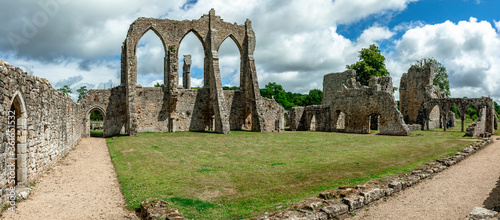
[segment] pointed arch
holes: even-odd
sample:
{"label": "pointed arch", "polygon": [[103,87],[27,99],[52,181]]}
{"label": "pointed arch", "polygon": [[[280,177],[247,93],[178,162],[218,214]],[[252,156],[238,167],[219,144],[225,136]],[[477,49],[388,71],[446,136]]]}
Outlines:
{"label": "pointed arch", "polygon": [[179,52],[180,46],[183,40],[188,34],[193,33],[199,40],[202,45],[203,49],[203,51],[206,51],[206,46],[204,41],[200,34],[195,29],[191,29],[187,31],[180,39],[177,45],[179,45],[176,49],[177,55]]}
{"label": "pointed arch", "polygon": [[166,56],[167,48],[167,46],[162,36],[157,29],[153,26],[150,26],[144,30],[137,39],[134,46],[134,54],[137,54],[137,48],[140,41],[145,34],[150,31],[153,31],[161,41]]}
{"label": "pointed arch", "polygon": [[[239,88],[241,88],[241,82],[243,82],[242,75],[242,50],[237,40],[233,34],[228,34],[224,39],[217,48],[217,52],[219,56],[219,67],[221,75],[222,84],[233,84]],[[239,56],[236,56],[237,60],[230,59],[235,57],[231,56],[225,56],[225,52],[220,49],[225,50],[229,49],[228,53],[232,55],[236,50],[239,52]],[[237,49],[234,49],[234,46],[231,46],[231,42],[226,43],[226,41],[232,41],[227,39],[231,39]],[[232,66],[234,65],[238,67],[235,69],[231,68],[227,68],[228,66]],[[230,75],[228,75],[228,71],[231,71]]]}
{"label": "pointed arch", "polygon": [[16,156],[11,159],[15,161],[15,169],[12,171],[15,176],[15,185],[26,186],[28,185],[28,175],[27,162],[28,158],[27,149],[27,134],[28,136],[27,127],[27,110],[23,96],[20,91],[16,91],[13,95],[10,104],[10,110],[8,113],[10,117],[8,117],[8,124],[12,125],[11,130],[15,134],[10,137],[14,137],[13,141],[9,140],[9,144],[15,152],[11,154]]}
{"label": "pointed arch", "polygon": [[233,40],[233,41],[236,45],[240,53],[240,57],[241,57],[243,53],[242,46],[240,43],[233,34],[229,34],[229,35],[225,37],[217,47],[217,51],[219,51],[220,48],[223,43],[229,38]]}

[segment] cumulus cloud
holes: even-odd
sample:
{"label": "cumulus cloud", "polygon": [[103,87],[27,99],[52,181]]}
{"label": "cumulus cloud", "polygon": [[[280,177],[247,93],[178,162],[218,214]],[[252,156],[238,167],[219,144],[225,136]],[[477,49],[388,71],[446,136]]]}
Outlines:
{"label": "cumulus cloud", "polygon": [[489,22],[485,21],[479,21],[475,18],[471,18],[467,21],[462,21],[455,23],[448,21],[438,24],[430,25],[430,24],[408,30],[401,39],[396,41],[395,51],[389,55],[388,69],[393,73],[396,73],[398,77],[409,68],[412,63],[421,58],[434,57],[444,65],[448,71],[452,96],[457,97],[473,97],[486,96],[496,94],[499,89],[498,83],[500,79],[498,72],[500,69],[500,57],[497,55],[500,50],[500,36]]}
{"label": "cumulus cloud", "polygon": [[[390,18],[392,13],[405,10],[408,4],[417,0],[310,0],[276,1],[257,0],[253,1],[209,0],[195,2],[182,0],[171,1],[148,0],[139,2],[112,0],[103,2],[96,0],[80,1],[40,0],[37,4],[27,1],[6,1],[1,7],[13,9],[1,11],[0,18],[3,23],[0,27],[0,36],[17,35],[23,37],[15,48],[7,36],[0,38],[0,55],[16,61],[12,64],[35,63],[36,75],[48,78],[52,82],[57,82],[62,76],[69,77],[83,75],[83,82],[101,87],[108,84],[109,80],[115,85],[120,82],[120,49],[130,24],[138,17],[147,17],[166,18],[178,20],[197,19],[212,8],[227,22],[243,24],[247,18],[251,20],[257,39],[255,55],[259,83],[262,88],[267,82],[274,81],[281,84],[289,91],[306,93],[313,88],[322,88],[322,80],[325,73],[343,71],[346,64],[354,63],[357,59],[357,51],[373,42],[382,41],[393,37],[394,31],[376,25],[366,30],[355,43],[336,32],[337,24],[349,24],[374,15],[386,15]],[[143,37],[138,48],[138,83],[146,86],[163,80],[164,51],[158,38],[151,32]],[[182,54],[192,54],[192,86],[201,85],[203,70],[203,52],[199,40],[190,33],[181,43],[179,54],[180,67],[182,67]],[[239,53],[228,40],[228,46],[219,48],[221,73],[226,85],[239,85]],[[36,30],[28,34],[22,33],[33,25]],[[46,14],[46,21],[42,19],[42,14]]]}
{"label": "cumulus cloud", "polygon": [[391,31],[388,27],[384,27],[374,26],[363,31],[363,32],[358,39],[358,43],[369,44],[374,43],[380,40],[390,39],[391,37],[395,35],[395,33]]}

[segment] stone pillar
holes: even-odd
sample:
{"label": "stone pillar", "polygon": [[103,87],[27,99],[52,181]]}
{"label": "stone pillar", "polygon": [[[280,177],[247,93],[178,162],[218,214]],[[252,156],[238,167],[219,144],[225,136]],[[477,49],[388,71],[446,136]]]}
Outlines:
{"label": "stone pillar", "polygon": [[189,55],[184,55],[183,72],[183,88],[186,89],[190,89],[191,87],[190,73],[191,63],[191,55],[187,54]]}
{"label": "stone pillar", "polygon": [[[216,49],[217,38],[217,34],[216,30],[212,26],[214,22],[210,22],[210,29],[208,33],[207,43],[207,47],[205,52],[209,67],[208,72],[208,79],[206,78],[204,79],[209,81],[208,85],[209,85],[210,102],[213,104],[213,110],[215,117],[215,132],[225,134],[230,133],[229,116],[223,91],[221,78],[220,74],[218,53]],[[216,19],[215,12],[212,8],[209,13],[210,20],[215,21]]]}
{"label": "stone pillar", "polygon": [[178,58],[174,46],[170,46],[169,49],[167,57],[167,61],[168,87],[167,91],[168,111],[168,115],[169,121],[168,130],[171,132],[176,132],[176,127],[175,123],[177,117],[176,106],[178,98],[178,92],[177,88],[178,82]]}

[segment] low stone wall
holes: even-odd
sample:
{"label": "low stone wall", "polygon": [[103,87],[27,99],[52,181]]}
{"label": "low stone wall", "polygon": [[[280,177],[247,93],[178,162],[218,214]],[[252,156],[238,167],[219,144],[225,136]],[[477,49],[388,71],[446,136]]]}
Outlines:
{"label": "low stone wall", "polygon": [[321,220],[330,219],[342,219],[348,215],[375,203],[385,198],[389,197],[418,183],[436,174],[457,163],[493,142],[491,138],[470,145],[458,152],[453,156],[426,163],[424,167],[413,171],[411,174],[402,174],[386,185],[376,181],[371,181],[363,185],[351,186],[342,186],[335,190],[330,190],[320,193],[318,197],[314,197],[307,200],[295,203],[283,211],[278,211],[265,216],[252,218],[252,220],[270,220],[293,219]]}
{"label": "low stone wall", "polygon": [[[2,202],[7,202],[8,187],[12,186],[9,182],[15,179],[16,189],[27,187],[70,151],[73,147],[77,145],[84,133],[84,115],[80,105],[76,103],[69,97],[53,88],[46,79],[28,75],[23,69],[10,65],[0,59],[0,141],[0,180],[1,198]],[[16,166],[10,166],[10,162],[15,161]]]}

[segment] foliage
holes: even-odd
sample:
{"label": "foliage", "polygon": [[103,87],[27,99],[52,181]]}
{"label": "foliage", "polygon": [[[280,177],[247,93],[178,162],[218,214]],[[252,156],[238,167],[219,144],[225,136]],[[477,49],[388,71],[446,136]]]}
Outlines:
{"label": "foliage", "polygon": [[56,90],[63,92],[61,93],[65,94],[63,95],[70,96],[68,95],[72,93],[71,87],[70,89],[69,85],[64,85],[64,86]]}
{"label": "foliage", "polygon": [[158,83],[153,86],[155,87],[162,87],[165,85],[163,84]]}
{"label": "foliage", "polygon": [[269,98],[273,98],[281,105],[287,110],[293,107],[300,106],[317,105],[321,104],[323,94],[321,90],[317,89],[310,90],[308,94],[304,95],[304,94],[288,92],[285,91],[282,86],[274,82],[271,82],[266,85],[264,89],[260,89],[261,96]]}
{"label": "foliage", "polygon": [[498,117],[499,115],[500,117],[500,105],[498,103],[494,101],[494,105],[495,111]]}
{"label": "foliage", "polygon": [[466,112],[466,114],[469,118],[473,120],[477,120],[478,116],[478,113],[476,109],[472,104],[471,107],[470,105]]}
{"label": "foliage", "polygon": [[442,92],[448,97],[451,95],[449,83],[447,70],[446,69],[440,62],[433,58],[423,58],[419,60],[413,65],[415,65],[419,67],[423,67],[426,63],[430,63],[434,64],[434,68],[435,68],[434,74],[433,85],[435,85],[439,87],[441,91]]}
{"label": "foliage", "polygon": [[86,86],[84,86],[80,87],[78,90],[77,88],[78,96],[78,101],[80,101],[80,100],[88,91],[86,88]]}
{"label": "foliage", "polygon": [[312,89],[314,90],[310,90],[308,95],[306,96],[305,97],[303,103],[302,101],[302,105],[306,106],[309,105],[320,105],[322,101],[323,93],[321,90],[317,89]]}
{"label": "foliage", "polygon": [[137,136],[123,136],[106,139],[109,150],[128,208],[137,208],[146,198],[161,198],[169,202],[169,208],[177,208],[188,219],[242,219],[264,215],[264,212],[275,212],[277,206],[287,207],[291,204],[314,196],[325,190],[332,190],[341,185],[357,185],[378,177],[391,180],[391,175],[401,172],[409,172],[424,163],[455,152],[475,140],[464,140],[460,125],[445,132],[440,129],[425,131],[415,131],[409,136],[358,135],[354,134],[319,132],[272,133],[233,131],[225,136],[206,132],[141,133]]}
{"label": "foliage", "polygon": [[346,65],[346,69],[354,69],[356,72],[356,80],[363,85],[368,85],[370,79],[374,76],[388,76],[390,75],[385,66],[385,57],[381,53],[378,47],[374,43],[367,48],[363,48],[359,53],[358,58],[359,56],[359,61],[354,64],[350,65]]}
{"label": "foliage", "polygon": [[239,90],[239,87],[237,86],[227,87],[229,86],[223,86],[223,90]]}
{"label": "foliage", "polygon": [[450,109],[450,111],[454,112],[456,117],[457,118],[458,118],[460,114],[459,113],[458,109],[454,104]]}
{"label": "foliage", "polygon": [[90,120],[93,121],[101,121],[103,120],[103,116],[101,112],[97,110],[95,110],[91,112],[90,116]]}

